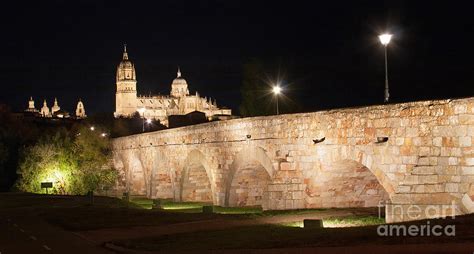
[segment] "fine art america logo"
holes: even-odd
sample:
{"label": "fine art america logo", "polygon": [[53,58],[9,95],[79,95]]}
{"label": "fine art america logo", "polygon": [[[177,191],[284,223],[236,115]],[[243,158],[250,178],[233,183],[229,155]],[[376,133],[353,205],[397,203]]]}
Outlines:
{"label": "fine art america logo", "polygon": [[[455,215],[458,208],[454,201],[449,205],[395,205],[385,201],[380,201],[378,206],[379,218],[383,217],[381,209],[385,207],[386,214],[399,215],[403,221],[411,221],[426,218],[441,218],[445,219],[448,218],[455,219]],[[431,221],[427,220],[426,221],[412,224],[391,224],[379,225],[377,228],[377,234],[380,236],[455,236],[455,225],[451,224],[433,224]]]}

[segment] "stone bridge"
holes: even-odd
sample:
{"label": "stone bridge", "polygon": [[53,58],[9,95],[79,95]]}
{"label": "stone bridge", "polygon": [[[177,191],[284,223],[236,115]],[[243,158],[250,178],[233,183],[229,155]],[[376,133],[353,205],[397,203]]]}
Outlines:
{"label": "stone bridge", "polygon": [[368,207],[386,203],[386,218],[388,222],[454,214],[474,213],[474,140],[474,97],[464,99],[428,101],[331,110],[318,112],[247,118],[215,122],[118,138],[113,140],[114,164],[121,175],[116,187],[118,193],[128,191],[133,195],[145,195],[152,198],[169,198],[179,201],[192,201],[207,202],[222,206],[261,206],[265,209],[289,209],[343,207]]}

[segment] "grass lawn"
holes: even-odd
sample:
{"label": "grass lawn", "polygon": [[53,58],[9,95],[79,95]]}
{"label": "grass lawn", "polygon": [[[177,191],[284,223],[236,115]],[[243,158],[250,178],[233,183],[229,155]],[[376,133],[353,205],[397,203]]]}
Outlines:
{"label": "grass lawn", "polygon": [[347,216],[349,217],[336,218],[332,218],[324,219],[323,222],[323,226],[326,228],[331,228],[352,227],[356,227],[385,224],[385,218],[380,218],[377,216]]}
{"label": "grass lawn", "polygon": [[[263,211],[261,207],[230,207],[214,206],[213,210],[215,214],[245,215],[241,218],[250,218],[267,217],[280,216],[297,215],[312,214],[330,210],[335,211],[351,210],[354,208],[334,208],[328,209],[324,208],[318,209],[307,209],[285,210],[273,210]],[[207,203],[191,202],[176,202],[168,200],[162,200],[161,206],[164,211],[192,213],[201,213],[203,206],[207,206],[212,205]],[[136,206],[146,209],[152,209],[153,204],[153,200],[151,199],[140,197],[135,197],[130,200]]]}
{"label": "grass lawn", "polygon": [[161,225],[202,220],[216,218],[217,214],[207,214],[199,213],[191,215],[184,213],[172,213],[164,211],[144,209],[138,204],[133,202],[127,203],[117,198],[94,196],[94,204],[90,205],[88,197],[82,196],[71,196],[47,195],[24,193],[0,193],[0,213],[11,214],[16,209],[34,209],[37,214],[46,219],[49,223],[60,226],[69,230],[88,230],[105,228],[124,227]]}
{"label": "grass lawn", "polygon": [[[176,202],[169,200],[161,200],[161,206],[163,210],[167,210],[179,212],[196,213],[201,213],[202,211],[202,207],[209,204],[197,202]],[[130,202],[144,209],[152,209],[153,205],[153,200],[151,199],[146,198],[142,197],[131,197]]]}
{"label": "grass lawn", "polygon": [[[152,205],[152,200],[143,198],[133,198],[128,206],[120,200],[111,198],[100,197],[101,202],[96,202],[95,206],[87,206],[85,205],[72,208],[64,208],[48,209],[43,211],[43,215],[49,222],[63,227],[69,230],[89,230],[107,228],[141,226],[154,226],[188,222],[221,218],[233,220],[238,219],[254,219],[262,217],[267,217],[306,214],[312,214],[328,210],[326,209],[308,209],[285,211],[263,211],[258,207],[224,207],[214,206],[214,214],[206,214],[202,213],[202,207],[209,204],[190,202],[177,202],[167,201],[162,203],[162,209],[151,209]],[[99,205],[107,199],[118,202],[110,206]]]}
{"label": "grass lawn", "polygon": [[61,226],[66,229],[71,230],[89,230],[107,228],[142,226],[153,226],[204,220],[216,218],[216,214],[210,214],[196,213],[191,216],[185,213],[172,213],[153,210],[148,210],[132,208],[108,208],[86,207],[79,208],[66,208],[44,211],[43,214],[47,221],[53,224]]}
{"label": "grass lawn", "polygon": [[[203,206],[209,206],[213,204],[197,202],[176,202],[168,200],[161,200],[161,206],[163,210],[168,211],[178,212],[193,213],[201,213]],[[259,207],[226,207],[214,206],[214,213],[223,214],[251,214],[262,213],[262,209]],[[145,209],[152,209],[153,204],[153,200],[151,199],[139,197],[134,197],[129,201],[134,204]]]}
{"label": "grass lawn", "polygon": [[[380,218],[376,216],[347,216],[345,217],[332,217],[323,219],[323,224],[324,228],[333,228],[352,227],[356,227],[376,225],[385,224],[385,218]],[[279,225],[283,225],[281,226],[298,227],[303,228],[303,221],[294,221],[296,222],[283,223]]]}
{"label": "grass lawn", "polygon": [[167,225],[177,223],[214,219],[257,219],[263,217],[309,214],[315,214],[326,211],[325,209],[309,209],[286,211],[263,211],[258,207],[224,207],[214,206],[214,214],[202,214],[202,207],[209,204],[190,202],[178,202],[166,201],[162,203],[163,209],[151,209],[153,200],[144,198],[134,198],[128,203],[116,198],[94,196],[94,204],[90,205],[88,197],[82,196],[45,195],[24,193],[1,193],[0,198],[0,212],[8,213],[10,209],[33,209],[49,222],[69,230],[90,230],[106,228]]}

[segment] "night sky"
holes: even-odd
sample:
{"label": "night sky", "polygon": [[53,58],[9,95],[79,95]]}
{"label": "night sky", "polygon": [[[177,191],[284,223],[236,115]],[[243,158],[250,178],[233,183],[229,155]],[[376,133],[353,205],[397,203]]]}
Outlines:
{"label": "night sky", "polygon": [[[474,23],[471,6],[455,1],[436,3],[429,1],[233,1],[226,0],[218,1],[97,1],[41,1],[29,2],[11,1],[2,4],[1,26],[2,34],[0,43],[2,87],[0,103],[6,103],[14,110],[25,110],[30,95],[35,98],[38,109],[45,97],[51,106],[53,98],[57,97],[62,108],[72,112],[79,97],[84,100],[87,113],[113,112],[115,100],[115,70],[122,57],[123,44],[127,43],[129,57],[136,64],[139,94],[169,94],[171,81],[176,77],[176,69],[179,64],[193,94],[197,89],[201,95],[216,98],[218,103],[237,110],[241,99],[242,63],[253,56],[277,66],[288,87],[285,92],[290,99],[301,104],[301,111],[382,103],[384,86],[383,48],[377,38],[379,33],[389,31],[395,35],[389,47],[389,74],[392,102],[474,96]],[[272,78],[270,69],[262,78]]]}

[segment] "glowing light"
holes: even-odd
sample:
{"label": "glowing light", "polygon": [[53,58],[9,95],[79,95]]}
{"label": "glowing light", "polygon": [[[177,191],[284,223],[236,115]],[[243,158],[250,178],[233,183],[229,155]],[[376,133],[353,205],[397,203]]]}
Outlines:
{"label": "glowing light", "polygon": [[108,135],[105,133],[101,133],[101,137],[106,137]]}
{"label": "glowing light", "polygon": [[94,125],[93,127],[92,125],[90,128],[91,131],[94,131],[95,129]]}
{"label": "glowing light", "polygon": [[277,95],[281,93],[282,90],[281,87],[280,87],[277,85],[273,87],[273,93]]}
{"label": "glowing light", "polygon": [[152,123],[152,119],[147,119],[146,122],[147,124],[151,124]]}
{"label": "glowing light", "polygon": [[64,175],[61,171],[57,170],[55,170],[54,173],[54,177],[59,180],[63,180],[64,179]]}
{"label": "glowing light", "polygon": [[68,185],[68,181],[66,173],[57,168],[53,169],[52,169],[43,176],[40,182],[49,182],[53,183],[53,190],[60,194],[66,194],[66,189]]}
{"label": "glowing light", "polygon": [[281,224],[282,226],[291,227],[300,228],[304,228],[304,224],[303,221],[293,221],[295,222],[290,222]]}
{"label": "glowing light", "polygon": [[387,46],[389,44],[392,37],[392,34],[385,33],[387,34],[383,34],[379,36],[379,39],[381,43],[385,46]]}

